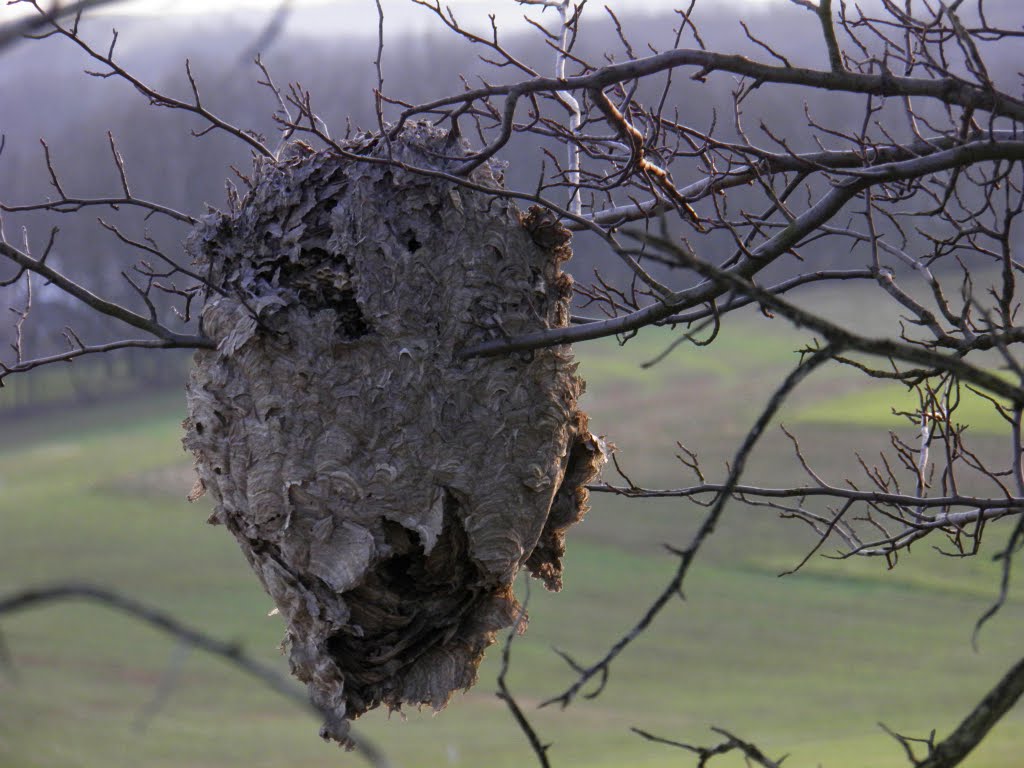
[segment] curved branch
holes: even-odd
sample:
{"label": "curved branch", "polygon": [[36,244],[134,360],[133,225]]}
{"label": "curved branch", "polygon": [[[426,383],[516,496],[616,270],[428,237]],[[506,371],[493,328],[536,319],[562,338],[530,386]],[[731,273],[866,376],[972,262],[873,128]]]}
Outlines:
{"label": "curved branch", "polygon": [[165,346],[207,348],[214,348],[214,342],[203,336],[176,333],[161,324],[134,312],[120,305],[101,298],[67,277],[62,273],[5,242],[0,241],[0,255],[9,259],[23,269],[40,275],[63,291],[97,312],[121,321],[131,326],[149,333],[165,342]]}
{"label": "curved branch", "polygon": [[[153,105],[190,112],[200,117],[210,124],[208,128],[194,135],[201,135],[215,128],[222,130],[246,143],[259,154],[268,158],[274,158],[273,152],[251,133],[234,125],[211,112],[202,105],[197,82],[191,70],[190,63],[186,59],[186,74],[193,96],[193,103],[182,101],[166,95],[149,86],[114,61],[113,53],[118,37],[115,29],[111,44],[106,54],[99,52],[79,36],[76,25],[70,29],[63,26],[55,19],[46,19],[52,27],[51,34],[59,34],[69,39],[85,52],[88,56],[109,68],[110,72],[97,72],[87,71],[87,73],[103,79],[115,76],[129,83]],[[28,0],[41,14],[46,15],[35,0]]]}
{"label": "curved branch", "polygon": [[771,760],[754,744],[741,739],[723,729],[716,727],[711,727],[712,731],[726,738],[725,741],[713,747],[701,747],[657,736],[637,727],[632,727],[630,730],[648,741],[678,748],[692,752],[700,758],[699,767],[703,768],[715,757],[736,751],[743,755],[748,765],[757,765],[763,768],[782,768],[784,757],[777,761]]}
{"label": "curved branch", "polygon": [[[948,507],[961,506],[988,511],[998,510],[1004,513],[1016,511],[1024,513],[1024,499],[990,498],[967,496],[920,497],[915,495],[866,491],[834,486],[803,486],[788,488],[778,488],[738,485],[731,492],[738,496],[773,498],[793,498],[823,496],[875,503],[923,507]],[[615,486],[605,483],[588,486],[590,491],[611,493],[632,498],[684,498],[706,494],[719,494],[725,490],[724,483],[706,483],[690,487],[673,489],[647,489],[636,486]]]}
{"label": "curved branch", "polygon": [[104,353],[126,348],[168,349],[197,348],[197,343],[182,343],[171,340],[151,339],[130,339],[94,345],[82,345],[63,352],[10,364],[0,362],[0,386],[3,386],[3,379],[10,374],[21,373],[58,362],[70,362],[77,358],[91,354]]}
{"label": "curved branch", "polygon": [[[954,768],[962,762],[1017,702],[1024,691],[1024,659],[1020,659],[996,684],[948,737],[937,745],[930,739],[910,739],[882,726],[884,730],[898,740],[915,768]],[[632,731],[647,740],[686,750],[697,754],[703,767],[713,758],[737,750],[753,763],[768,768],[780,768],[782,761],[771,761],[754,744],[739,739],[723,729],[711,728],[728,740],[713,747],[700,747],[658,736],[634,727]],[[928,755],[920,760],[915,757],[911,742],[924,742],[928,747]]]}
{"label": "curved branch", "polygon": [[[33,607],[41,607],[50,602],[77,599],[95,602],[121,612],[181,641],[212,655],[220,657],[274,691],[315,714],[322,715],[303,692],[272,668],[248,656],[237,643],[221,641],[183,623],[166,613],[114,591],[88,584],[76,583],[65,583],[28,589],[7,595],[0,600],[0,616]],[[378,768],[388,768],[389,763],[381,751],[366,738],[350,732],[349,736],[355,748],[369,764]]]}
{"label": "curved branch", "polygon": [[[692,203],[728,189],[746,185],[760,178],[778,173],[806,171],[847,171],[866,170],[872,166],[918,158],[966,144],[968,140],[961,137],[945,135],[915,140],[905,144],[885,144],[864,149],[836,150],[789,154],[769,152],[750,146],[727,146],[739,153],[753,155],[757,158],[755,163],[741,166],[723,173],[708,176],[678,189],[678,194],[687,201]],[[667,208],[667,201],[659,199],[650,200],[611,207],[583,217],[591,222],[604,226],[616,226],[656,215]],[[1019,138],[1019,133],[1011,130],[1000,130],[988,132],[979,132],[968,138],[970,142],[998,143]],[[564,225],[572,231],[584,228],[578,223],[569,221]]]}
{"label": "curved branch", "polygon": [[[729,290],[739,288],[741,292],[762,302],[793,320],[796,312],[787,313],[781,309],[783,303],[766,290],[756,288],[748,280],[779,256],[794,247],[837,214],[846,203],[874,184],[917,177],[974,163],[995,160],[1024,160],[1024,141],[1014,140],[1001,142],[972,142],[927,156],[874,166],[834,187],[812,206],[794,219],[789,225],[753,249],[747,257],[730,270],[721,270],[670,243],[662,244],[676,256],[680,264],[691,267],[706,279],[700,284],[677,292],[657,302],[625,315],[591,323],[530,333],[508,339],[495,339],[470,346],[461,352],[464,357],[489,356],[611,336],[635,330],[662,320],[682,310],[712,301]],[[930,365],[946,357],[886,340],[864,340],[855,343],[856,336],[800,310],[798,325],[805,325],[826,335],[848,334],[846,347],[875,354],[890,354],[880,348],[908,351],[910,358],[898,353],[892,355],[912,362]],[[986,379],[999,390],[976,382],[987,389],[1005,395],[1007,385],[990,376]],[[1024,393],[1018,392],[1009,399],[1019,399]],[[869,350],[870,345],[880,351]]]}
{"label": "curved branch", "polygon": [[51,10],[40,15],[16,22],[8,23],[0,26],[0,51],[22,38],[33,34],[45,29],[53,23],[61,18],[80,14],[88,9],[111,3],[117,0],[77,0],[66,5],[59,3]]}
{"label": "curved branch", "polygon": [[696,49],[676,49],[647,57],[607,66],[587,74],[563,79],[539,77],[511,85],[485,86],[416,106],[402,112],[399,127],[416,114],[493,96],[510,94],[514,90],[522,95],[544,92],[602,88],[684,66],[700,67],[696,80],[716,71],[749,77],[759,84],[766,83],[801,85],[820,90],[886,96],[914,96],[931,98],[944,103],[1024,121],[1024,102],[994,89],[986,89],[955,78],[915,78],[885,73],[874,75],[763,64],[739,55]]}
{"label": "curved branch", "polygon": [[727,503],[738,483],[749,457],[764,431],[788,396],[807,376],[831,358],[839,350],[828,345],[809,355],[796,366],[776,389],[733,457],[730,474],[715,502],[686,548],[681,550],[671,549],[680,559],[673,577],[635,625],[611,647],[604,657],[589,667],[583,668],[563,655],[578,674],[577,679],[560,694],[543,702],[541,706],[557,703],[564,709],[573,701],[587,683],[599,674],[601,681],[597,690],[587,695],[588,699],[598,695],[605,685],[611,665],[618,655],[644,632],[674,596],[681,595],[682,586],[690,567],[703,545],[715,530]]}
{"label": "curved branch", "polygon": [[1024,659],[1021,659],[1007,672],[947,738],[932,748],[925,759],[916,763],[915,768],[953,768],[961,763],[999,721],[1017,702],[1024,691]]}
{"label": "curved branch", "polygon": [[199,221],[194,217],[158,203],[131,197],[118,198],[114,197],[104,198],[83,198],[65,197],[60,200],[37,203],[14,205],[0,203],[0,210],[11,213],[45,210],[53,211],[57,213],[74,213],[86,207],[106,206],[116,209],[122,206],[131,206],[141,208],[152,213],[159,213],[186,224],[195,225]]}
{"label": "curved branch", "polygon": [[[876,280],[874,269],[867,268],[844,270],[823,270],[804,273],[765,288],[774,295],[780,295],[796,288],[812,283],[855,280]],[[732,296],[723,305],[672,315],[657,322],[658,326],[672,325],[689,323],[716,315],[720,316],[757,302],[748,296]]]}

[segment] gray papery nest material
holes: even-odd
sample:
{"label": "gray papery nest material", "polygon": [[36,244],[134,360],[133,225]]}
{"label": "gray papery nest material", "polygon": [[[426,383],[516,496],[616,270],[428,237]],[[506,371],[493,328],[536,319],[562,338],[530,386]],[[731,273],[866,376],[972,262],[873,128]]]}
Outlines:
{"label": "gray papery nest material", "polygon": [[[284,642],[293,670],[327,718],[321,734],[345,744],[349,720],[383,703],[394,710],[406,704],[443,708],[454,691],[473,685],[484,649],[521,615],[511,585],[523,565],[554,591],[561,587],[564,532],[586,512],[586,486],[604,461],[604,450],[577,404],[584,388],[567,345],[506,357],[462,359],[459,350],[483,340],[567,325],[572,281],[559,267],[571,254],[568,233],[538,207],[522,215],[510,201],[384,163],[362,162],[295,144],[279,162],[258,161],[252,189],[235,212],[208,215],[189,237],[188,248],[212,289],[201,318],[217,349],[197,351],[188,389],[187,447],[194,452],[199,479],[194,496],[208,489],[216,504],[211,520],[229,528],[288,624]],[[412,166],[444,169],[466,150],[439,130],[416,124],[391,141],[351,143],[351,151]],[[472,182],[498,188],[501,175],[485,165],[474,172]]]}

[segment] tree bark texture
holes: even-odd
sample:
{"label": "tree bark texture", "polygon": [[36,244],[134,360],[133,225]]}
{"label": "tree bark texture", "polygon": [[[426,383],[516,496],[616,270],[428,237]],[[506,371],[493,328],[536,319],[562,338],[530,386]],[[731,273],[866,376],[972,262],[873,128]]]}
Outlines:
{"label": "tree bark texture", "polygon": [[[559,267],[571,254],[567,234],[538,208],[523,213],[507,200],[408,171],[396,163],[442,170],[459,162],[465,148],[438,129],[416,124],[391,141],[352,143],[352,151],[397,162],[362,162],[295,144],[279,161],[258,160],[252,188],[234,212],[207,215],[189,237],[188,248],[211,288],[201,321],[218,348],[198,351],[189,384],[185,445],[195,454],[199,491],[209,490],[216,505],[211,521],[227,526],[288,624],[284,642],[294,672],[327,718],[321,735],[345,743],[349,720],[378,705],[444,707],[453,691],[472,686],[484,649],[520,616],[512,582],[522,566],[555,591],[561,586],[565,531],[586,512],[586,486],[604,461],[604,450],[577,404],[584,387],[567,344],[524,355],[463,360],[459,350],[489,339],[567,325],[572,281]],[[473,173],[473,182],[499,188],[501,174],[485,165]]]}

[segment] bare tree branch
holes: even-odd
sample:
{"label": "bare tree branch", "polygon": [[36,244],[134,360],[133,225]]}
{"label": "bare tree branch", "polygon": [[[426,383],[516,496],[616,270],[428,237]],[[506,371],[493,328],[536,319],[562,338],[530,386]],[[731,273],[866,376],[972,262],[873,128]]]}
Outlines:
{"label": "bare tree branch", "polygon": [[726,737],[725,741],[713,747],[699,747],[656,736],[644,730],[634,727],[632,731],[649,741],[679,748],[695,753],[698,757],[698,768],[703,768],[715,757],[727,754],[736,751],[743,755],[748,764],[757,765],[763,768],[780,768],[785,757],[775,761],[768,759],[754,744],[738,738],[724,729],[713,727],[712,731]]}
{"label": "bare tree branch", "polygon": [[76,16],[87,10],[114,2],[116,0],[77,0],[69,3],[55,2],[49,11],[40,9],[40,15],[28,17],[16,22],[10,22],[0,26],[0,52],[22,39],[46,29],[54,22],[70,16]]}
{"label": "bare tree branch", "polygon": [[727,504],[745,468],[747,459],[769,423],[788,396],[810,373],[828,361],[837,351],[831,347],[824,347],[805,358],[781,383],[748,433],[732,460],[730,472],[722,491],[716,497],[715,502],[686,548],[671,550],[680,560],[673,576],[635,625],[613,645],[601,659],[588,667],[582,667],[563,654],[577,674],[576,680],[561,693],[543,702],[541,706],[557,703],[563,708],[567,707],[595,676],[600,675],[600,683],[595,690],[587,694],[588,699],[600,694],[608,679],[611,665],[624,649],[642,635],[673,597],[682,596],[682,586],[690,567],[703,545],[715,530]]}
{"label": "bare tree branch", "polygon": [[536,757],[541,768],[550,768],[551,764],[546,753],[552,744],[544,744],[513,695],[507,683],[507,675],[510,668],[512,644],[517,634],[525,630],[524,621],[529,600],[529,582],[525,581],[526,593],[521,606],[519,614],[513,626],[508,632],[502,649],[501,666],[497,679],[498,689],[496,694],[508,707],[513,718],[526,737]]}
{"label": "bare tree branch", "polygon": [[[492,15],[483,32],[471,31],[437,0],[418,0],[455,39],[473,47],[485,67],[459,91],[422,103],[384,92],[384,6],[379,0],[372,133],[336,138],[301,83],[279,88],[259,58],[260,81],[275,97],[278,144],[213,114],[204,104],[197,79],[186,62],[187,99],[174,98],[141,81],[115,57],[117,32],[103,51],[79,35],[80,2],[67,7],[75,23],[62,24],[62,10],[26,0],[38,13],[34,27],[70,40],[103,68],[93,76],[125,80],[155,106],[185,111],[233,137],[254,153],[254,176],[235,170],[248,195],[229,187],[228,208],[235,215],[252,204],[264,175],[324,161],[362,164],[390,177],[428,181],[460,201],[467,190],[493,201],[531,205],[518,219],[534,245],[557,260],[568,259],[573,240],[613,266],[596,271],[589,285],[554,271],[536,278],[535,295],[566,302],[555,323],[509,325],[506,304],[474,308],[472,330],[459,336],[453,353],[462,367],[564,353],[546,348],[614,336],[623,344],[649,325],[676,331],[641,367],[657,366],[682,345],[711,346],[744,306],[784,320],[804,334],[800,363],[775,386],[719,482],[681,442],[677,458],[691,479],[656,489],[636,484],[615,456],[622,481],[592,484],[591,490],[631,499],[674,498],[706,508],[697,532],[684,549],[669,548],[678,561],[670,578],[625,632],[589,666],[559,650],[573,673],[572,683],[541,706],[600,695],[618,656],[646,632],[682,589],[692,564],[732,502],[808,525],[815,537],[791,573],[814,557],[882,557],[890,567],[925,539],[945,556],[974,557],[989,529],[1007,536],[997,553],[1002,568],[998,596],[977,622],[976,633],[1008,600],[1013,565],[1024,544],[1024,326],[1021,322],[1019,224],[1024,210],[1024,102],[994,46],[1024,38],[1017,26],[992,24],[983,2],[856,4],[791,0],[814,16],[828,62],[820,68],[794,66],[799,51],[740,20],[757,59],[710,46],[695,17],[696,1],[677,14],[667,50],[638,46],[611,8],[611,49],[592,61],[578,43],[586,2],[528,0],[530,30],[553,56],[547,72],[516,54]],[[333,246],[320,230],[287,266],[240,287],[231,276],[215,282],[166,253],[151,235],[101,221],[106,229],[143,259],[122,273],[141,309],[93,294],[65,268],[53,228],[41,256],[0,236],[0,256],[12,264],[13,276],[0,282],[12,295],[14,362],[0,365],[0,377],[123,347],[213,349],[214,341],[164,320],[168,300],[187,322],[200,301],[229,294],[251,313],[261,280],[273,283]],[[892,408],[906,428],[890,430],[876,459],[856,452],[839,480],[787,429],[800,479],[769,487],[741,481],[746,462],[782,404],[805,377],[829,361],[853,375],[905,385],[913,403]],[[92,345],[67,326],[65,352],[31,355],[24,351],[38,276],[89,312],[130,325],[147,336]],[[949,768],[960,763],[1019,698],[1024,684],[1024,660],[1012,668],[944,742],[893,734],[914,766]],[[0,205],[0,212],[71,214],[104,206],[201,228],[204,220],[134,195],[128,170],[110,133],[117,190],[93,197],[70,195],[43,144],[53,200]],[[882,332],[802,302],[804,288],[842,284],[868,288],[900,317]],[[693,746],[634,729],[642,738],[691,751],[702,766],[727,753],[764,768],[779,768],[759,747],[720,728],[716,746]],[[507,685],[514,638],[510,633],[503,648],[497,691],[543,767],[552,757]],[[333,313],[361,312],[360,293],[349,288],[347,255],[336,253],[313,292],[334,291]],[[1000,459],[978,441],[961,405],[969,397],[981,402],[1003,427]],[[522,146],[539,156],[536,184],[506,189],[500,161]],[[419,129],[442,137],[444,144],[414,162],[397,150],[406,132]],[[805,104],[775,123],[765,101],[796,91]],[[682,76],[709,98],[676,100]],[[285,0],[264,33],[276,36],[290,4]],[[409,259],[422,248],[422,233],[409,231]],[[0,27],[0,50],[22,32]],[[113,600],[73,585],[67,595]],[[558,15],[553,27],[542,14],[550,8]]]}
{"label": "bare tree branch", "polygon": [[[49,603],[67,600],[84,600],[100,604],[129,616],[206,653],[221,658],[275,692],[317,715],[323,715],[311,703],[307,695],[274,669],[252,658],[237,644],[218,640],[177,620],[168,614],[137,601],[118,592],[89,584],[63,583],[42,587],[20,590],[0,598],[0,616],[31,608],[45,607]],[[364,737],[353,734],[354,747],[368,763],[376,768],[387,768],[390,764],[379,749]]]}
{"label": "bare tree branch", "polygon": [[1015,664],[981,700],[945,740],[936,744],[929,743],[928,754],[922,759],[912,758],[915,768],[952,768],[960,764],[981,742],[989,732],[1016,703],[1024,692],[1024,658]]}

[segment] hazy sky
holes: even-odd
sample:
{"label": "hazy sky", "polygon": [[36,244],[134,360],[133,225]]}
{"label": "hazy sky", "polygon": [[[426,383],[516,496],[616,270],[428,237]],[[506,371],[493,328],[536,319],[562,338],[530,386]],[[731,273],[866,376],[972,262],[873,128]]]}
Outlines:
{"label": "hazy sky", "polygon": [[[279,0],[131,0],[111,3],[106,12],[121,14],[130,13],[162,16],[227,12],[244,16],[256,22],[273,14],[280,5]],[[293,31],[337,33],[337,29],[317,29],[315,11],[319,7],[343,11],[346,32],[358,34],[375,34],[377,26],[377,12],[375,0],[292,0],[292,6],[297,12],[292,14],[288,22]],[[522,15],[528,12],[531,18],[553,21],[557,16],[550,10],[542,14],[540,8],[523,6],[513,0],[442,0],[442,5],[451,5],[460,22],[473,29],[489,26],[487,13],[495,12],[502,29],[510,30],[522,23]],[[417,7],[408,0],[382,0],[388,29],[404,32],[434,30],[439,28],[437,19],[426,9]],[[607,5],[620,14],[656,12],[687,5],[689,0],[598,0],[588,5],[588,10],[603,14],[602,7]],[[699,0],[698,7],[705,6],[709,9],[723,4],[750,9],[760,9],[773,4],[789,4],[788,0]],[[0,20],[18,15],[29,8],[25,6],[0,6]]]}
{"label": "hazy sky", "polygon": [[[119,4],[121,8],[141,12],[146,11],[188,13],[208,11],[212,9],[241,8],[271,10],[277,6],[276,0],[219,0],[215,3],[205,0],[126,0]],[[607,4],[617,11],[672,8],[685,6],[687,2],[678,0],[607,0],[594,4],[599,8]],[[515,0],[442,0],[442,5],[450,5],[457,10],[461,8],[472,8],[500,10],[504,6],[519,14],[528,8],[519,5]],[[710,0],[703,0],[705,4],[723,4],[757,6],[787,0]],[[406,0],[383,0],[384,10],[412,5]],[[294,0],[294,4],[308,6],[330,4],[337,0]],[[363,0],[368,13],[376,14],[375,0]]]}

